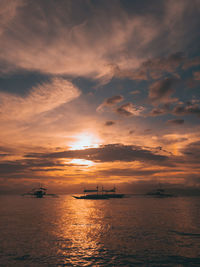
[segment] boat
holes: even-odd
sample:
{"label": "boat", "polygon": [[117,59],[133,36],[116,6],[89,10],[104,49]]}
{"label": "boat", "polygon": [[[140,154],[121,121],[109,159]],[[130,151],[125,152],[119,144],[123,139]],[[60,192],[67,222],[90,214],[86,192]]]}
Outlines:
{"label": "boat", "polygon": [[152,191],[151,191],[147,193],[146,194],[146,195],[155,197],[160,198],[174,197],[174,195],[170,193],[166,193],[166,191],[164,189],[160,188],[157,189]]}
{"label": "boat", "polygon": [[105,190],[102,186],[102,191],[103,195],[108,197],[109,198],[122,198],[126,195],[122,194],[116,193],[116,188],[114,187],[113,189],[107,190]]}
{"label": "boat", "polygon": [[[102,186],[102,188],[101,192],[98,187],[97,185],[96,189],[89,190],[87,189],[84,190],[84,195],[80,196],[73,196],[74,198],[79,199],[105,199],[116,198],[120,198],[124,197],[124,194],[117,194],[116,192],[116,188],[114,187],[113,189],[107,190],[105,190]],[[89,194],[85,194],[87,193],[91,193]],[[95,194],[91,194],[92,193],[96,193]]]}
{"label": "boat", "polygon": [[30,191],[26,193],[22,194],[22,196],[26,196],[28,195],[33,196],[37,198],[43,198],[45,196],[59,197],[55,194],[47,194],[47,189],[43,187],[39,186],[41,187],[34,188]]}
{"label": "boat", "polygon": [[104,195],[98,194],[100,195],[96,194],[92,194],[90,195],[77,196],[73,196],[74,198],[79,199],[98,199],[96,200],[101,199],[106,199],[110,198]]}

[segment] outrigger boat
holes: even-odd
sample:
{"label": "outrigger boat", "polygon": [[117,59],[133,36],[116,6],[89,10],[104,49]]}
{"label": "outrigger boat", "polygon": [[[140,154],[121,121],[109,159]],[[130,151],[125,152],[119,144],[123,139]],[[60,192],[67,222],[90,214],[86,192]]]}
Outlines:
{"label": "outrigger boat", "polygon": [[26,193],[22,194],[22,196],[26,196],[28,195],[33,196],[37,198],[43,198],[45,196],[59,197],[55,194],[47,194],[47,189],[43,187],[37,187],[39,188],[34,188],[30,191]]}
{"label": "outrigger boat", "polygon": [[[96,189],[91,190],[85,189],[84,192],[85,194],[84,195],[80,196],[73,196],[74,198],[79,199],[103,199],[116,198],[120,198],[124,197],[124,194],[116,194],[116,190],[115,186],[114,188],[110,190],[105,190],[102,186],[102,190],[100,192],[98,187],[97,185]],[[89,195],[85,193],[90,193]],[[93,193],[96,193],[94,194],[90,194]]]}

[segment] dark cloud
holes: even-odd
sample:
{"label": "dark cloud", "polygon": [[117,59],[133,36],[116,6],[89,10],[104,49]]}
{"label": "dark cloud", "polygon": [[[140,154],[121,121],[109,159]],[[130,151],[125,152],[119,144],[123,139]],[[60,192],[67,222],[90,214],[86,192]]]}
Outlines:
{"label": "dark cloud", "polygon": [[143,131],[146,133],[148,133],[152,131],[152,129],[148,128]]}
{"label": "dark cloud", "polygon": [[200,71],[197,71],[193,73],[194,77],[194,79],[199,81],[200,79]]}
{"label": "dark cloud", "polygon": [[192,67],[200,65],[200,57],[194,57],[196,58],[188,59],[186,60],[182,67],[183,69],[187,69]]}
{"label": "dark cloud", "polygon": [[187,103],[185,104],[187,105],[178,105],[173,108],[172,113],[176,115],[188,115],[193,114],[199,116],[200,116],[200,108],[199,104],[194,103],[194,104],[189,102]]}
{"label": "dark cloud", "polygon": [[0,157],[5,157],[10,155],[11,154],[1,153],[0,152]]}
{"label": "dark cloud", "polygon": [[190,143],[185,147],[181,151],[183,154],[193,159],[193,160],[196,159],[199,163],[200,159],[199,161],[200,157],[200,141],[196,141],[198,142],[194,142]]}
{"label": "dark cloud", "polygon": [[41,169],[43,168],[39,169],[40,168],[36,169],[30,169],[31,171],[36,172],[45,172],[58,171],[63,171],[63,169],[59,168],[49,168]]}
{"label": "dark cloud", "polygon": [[114,105],[120,102],[124,99],[123,96],[119,95],[118,95],[108,98],[104,101],[104,105]]}
{"label": "dark cloud", "polygon": [[149,114],[151,116],[158,116],[166,114],[170,112],[170,106],[169,104],[165,104],[160,107],[157,107],[152,109]]}
{"label": "dark cloud", "polygon": [[120,69],[120,67],[116,65],[112,65],[112,69],[113,73],[114,76],[120,78],[128,78],[134,80],[147,80],[148,78],[146,70],[141,68],[142,69],[134,70],[124,70]]}
{"label": "dark cloud", "polygon": [[15,173],[24,172],[26,170],[26,166],[25,166],[22,164],[20,164],[16,161],[7,161],[5,162],[1,162],[0,165],[0,171],[1,175],[5,175]]}
{"label": "dark cloud", "polygon": [[10,148],[11,147],[0,146],[0,152],[14,152],[14,149]]}
{"label": "dark cloud", "polygon": [[179,125],[184,124],[184,119],[171,119],[173,120],[168,120],[167,123]]}
{"label": "dark cloud", "polygon": [[105,108],[103,107],[109,106],[113,106],[122,101],[123,101],[124,97],[123,99],[123,96],[119,95],[114,95],[116,96],[113,96],[104,100],[103,103],[98,106],[97,111],[101,111]]}
{"label": "dark cloud", "polygon": [[164,172],[162,171],[157,169],[151,170],[145,170],[130,168],[126,169],[114,168],[110,168],[112,169],[101,170],[97,172],[101,175],[108,176],[129,176],[133,177],[138,176],[150,176],[156,173]]}
{"label": "dark cloud", "polygon": [[90,160],[96,162],[107,162],[122,161],[126,162],[137,161],[154,161],[158,163],[166,162],[169,158],[166,156],[160,155],[157,153],[153,153],[151,150],[145,149],[139,146],[134,146],[118,144],[107,144],[109,145],[105,145],[98,148],[92,148],[81,150],[70,150],[66,151],[47,154],[37,154],[37,153],[26,155],[26,157],[51,158],[55,159],[58,158],[76,158]]}
{"label": "dark cloud", "polygon": [[158,116],[166,114],[166,110],[161,108],[154,108],[154,110],[153,108],[149,114],[151,116]]}
{"label": "dark cloud", "polygon": [[177,82],[177,79],[173,78],[165,78],[165,79],[157,81],[152,84],[149,89],[149,99],[154,103],[168,103],[173,102],[177,99],[172,99],[171,96],[174,92],[174,87]]}
{"label": "dark cloud", "polygon": [[106,121],[105,124],[105,126],[111,126],[115,124],[115,122],[113,121]]}
{"label": "dark cloud", "polygon": [[124,104],[117,108],[116,111],[118,114],[125,116],[132,116],[133,115],[131,111],[130,113],[130,108],[132,107],[132,103],[127,103],[125,104]]}
{"label": "dark cloud", "polygon": [[163,57],[152,59],[149,60],[143,63],[143,68],[146,69],[146,70],[150,77],[154,79],[158,79],[162,77],[164,73],[174,73],[179,66],[184,61],[185,57],[184,53],[180,52],[178,52],[173,54],[172,54],[167,57]]}
{"label": "dark cloud", "polygon": [[136,70],[123,70],[118,67],[120,66],[114,65],[113,68],[114,76],[121,78],[128,78],[134,80],[147,80],[151,78],[152,79],[160,79],[163,75],[167,73],[171,73],[175,74],[176,70],[186,59],[184,53],[180,52],[179,52],[172,54],[167,57],[159,57],[150,59],[143,62],[140,67]]}
{"label": "dark cloud", "polygon": [[136,106],[129,102],[127,103],[126,103],[117,108],[116,107],[116,111],[119,115],[128,116],[126,117],[131,116],[135,116],[133,115],[137,116],[141,115],[141,113],[144,109],[144,108],[140,106]]}
{"label": "dark cloud", "polygon": [[58,161],[40,158],[36,158],[34,159],[26,159],[11,161],[2,161],[0,164],[0,173],[5,176],[15,175],[19,173],[29,173],[33,171],[37,171],[41,170],[45,171],[46,168],[50,169],[49,170],[56,167],[63,167],[67,165],[62,163]]}
{"label": "dark cloud", "polygon": [[[174,103],[173,105],[166,104],[159,107],[156,107],[151,110],[147,115],[150,116],[159,116],[167,114],[172,114],[177,116],[190,115],[195,115],[200,116],[200,109],[199,100],[197,99],[193,99],[193,100],[178,104]],[[170,123],[181,124],[185,122],[179,119],[178,119],[176,120],[171,120],[167,121]]]}

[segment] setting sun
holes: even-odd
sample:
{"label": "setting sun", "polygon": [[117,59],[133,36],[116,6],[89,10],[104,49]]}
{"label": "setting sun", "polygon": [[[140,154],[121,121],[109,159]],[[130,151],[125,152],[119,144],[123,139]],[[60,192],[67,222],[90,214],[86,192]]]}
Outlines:
{"label": "setting sun", "polygon": [[74,139],[75,141],[70,144],[71,151],[72,150],[80,150],[90,148],[95,148],[99,147],[100,143],[101,143],[99,138],[93,134],[92,133],[84,132],[74,137]]}

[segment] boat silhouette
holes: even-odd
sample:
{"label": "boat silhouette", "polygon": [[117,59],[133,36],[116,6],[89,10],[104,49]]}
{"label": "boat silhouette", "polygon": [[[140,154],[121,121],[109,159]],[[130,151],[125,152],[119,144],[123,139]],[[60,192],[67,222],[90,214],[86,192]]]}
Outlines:
{"label": "boat silhouette", "polygon": [[[102,186],[102,190],[99,190],[99,188],[97,185],[96,189],[89,190],[87,189],[84,190],[84,195],[80,196],[73,196],[74,198],[79,199],[102,199],[119,198],[123,198],[124,196],[124,194],[120,194],[116,193],[116,188],[114,187],[113,189],[107,190],[105,190]],[[95,193],[96,194],[91,194],[91,193]]]}
{"label": "boat silhouette", "polygon": [[59,197],[55,194],[49,194],[47,193],[47,189],[43,187],[36,187],[38,188],[34,188],[30,191],[26,193],[22,194],[22,196],[33,196],[37,198],[43,198],[45,196]]}

